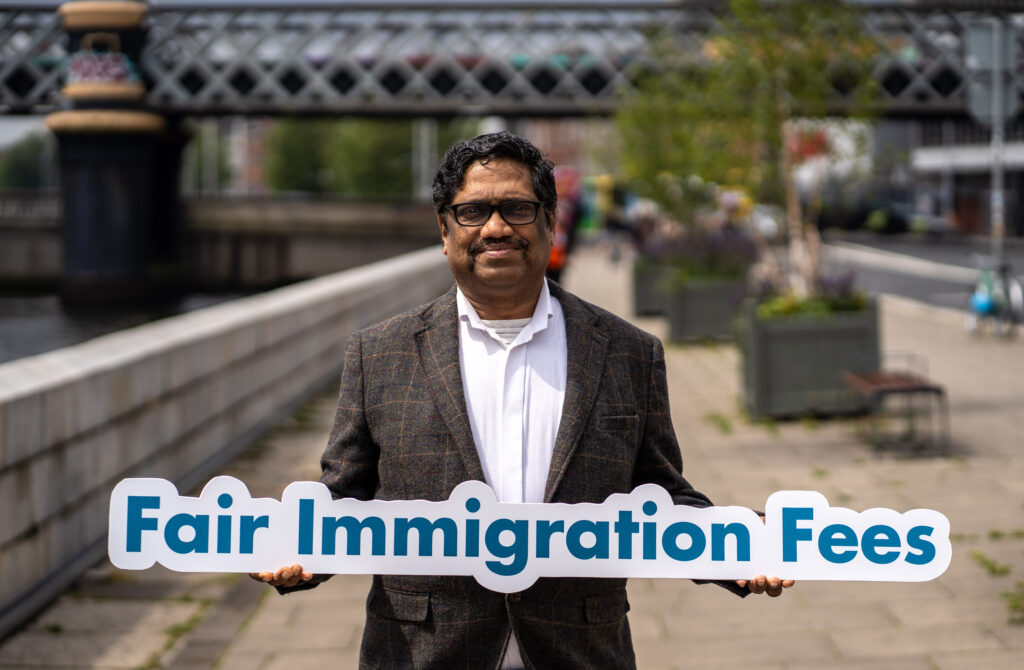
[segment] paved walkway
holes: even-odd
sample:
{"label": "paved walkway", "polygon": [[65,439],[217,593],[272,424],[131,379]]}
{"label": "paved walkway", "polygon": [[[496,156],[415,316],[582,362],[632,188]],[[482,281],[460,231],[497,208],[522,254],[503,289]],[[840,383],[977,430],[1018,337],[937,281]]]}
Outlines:
{"label": "paved walkway", "polygon": [[[1024,667],[1024,625],[1011,625],[1007,599],[1000,594],[1016,588],[1024,601],[1024,343],[966,337],[955,314],[892,300],[883,306],[883,346],[886,351],[915,351],[928,357],[932,376],[950,390],[955,448],[951,458],[878,455],[854,436],[854,422],[838,421],[756,425],[741,414],[737,352],[727,344],[666,348],[674,420],[690,480],[719,503],[761,506],[771,492],[781,489],[816,489],[834,504],[852,507],[935,508],[951,518],[955,556],[947,573],[935,581],[918,584],[802,582],[779,599],[752,597],[742,600],[715,587],[670,580],[632,580],[629,587],[633,633],[640,668],[899,670],[946,670]],[[183,575],[160,569],[128,573],[101,564],[27,628],[0,646],[0,668],[219,668],[223,670],[293,670],[356,667],[368,577],[340,577],[311,592],[282,597],[244,577],[217,575]],[[226,471],[245,480],[255,495],[279,496],[286,482],[316,477],[333,410],[333,389],[312,402]],[[570,289],[621,314],[628,314],[627,269],[588,252],[575,260],[565,280]],[[665,331],[661,320],[639,319],[637,324],[660,335]]]}

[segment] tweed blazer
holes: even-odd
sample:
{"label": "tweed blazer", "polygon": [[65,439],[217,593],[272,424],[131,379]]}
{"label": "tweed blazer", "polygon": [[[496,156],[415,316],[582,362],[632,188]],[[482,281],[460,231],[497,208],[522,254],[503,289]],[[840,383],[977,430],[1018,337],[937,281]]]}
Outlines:
{"label": "tweed blazer", "polygon": [[[460,367],[455,288],[432,302],[354,334],[348,345],[335,423],[322,461],[323,481],[336,497],[443,500],[464,480],[485,480],[467,414]],[[360,668],[497,669],[513,629],[528,668],[633,668],[635,664],[627,616],[628,606],[624,579],[547,578],[519,593],[505,595],[484,589],[472,577],[380,575],[373,577],[361,650]],[[712,503],[682,478],[682,459],[670,420],[663,349],[657,338],[550,283],[551,294],[563,308],[567,338],[567,388],[544,496],[546,502],[601,502],[614,493],[627,492],[650,481],[667,488],[677,504],[705,507]]]}

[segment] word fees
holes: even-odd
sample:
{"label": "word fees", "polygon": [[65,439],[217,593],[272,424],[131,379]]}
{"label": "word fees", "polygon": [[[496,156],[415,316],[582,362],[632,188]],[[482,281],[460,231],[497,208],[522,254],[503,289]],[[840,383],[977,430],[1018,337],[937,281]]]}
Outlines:
{"label": "word fees", "polygon": [[224,476],[212,479],[198,497],[181,497],[171,481],[143,478],[121,480],[111,495],[108,549],[112,563],[121,569],[145,569],[157,563],[178,571],[259,572],[297,563],[313,573],[467,575],[491,590],[505,592],[521,591],[542,577],[665,577],[701,579],[748,579],[759,574],[813,580],[924,581],[942,575],[951,560],[948,519],[936,510],[916,509],[903,513],[881,508],[859,512],[831,506],[822,494],[811,491],[779,491],[768,497],[764,519],[748,508],[735,507],[694,508],[674,505],[667,491],[650,483],[597,504],[518,504],[497,502],[491,488],[479,481],[461,483],[446,502],[333,500],[327,487],[317,482],[292,482],[279,500],[252,497],[242,481]]}

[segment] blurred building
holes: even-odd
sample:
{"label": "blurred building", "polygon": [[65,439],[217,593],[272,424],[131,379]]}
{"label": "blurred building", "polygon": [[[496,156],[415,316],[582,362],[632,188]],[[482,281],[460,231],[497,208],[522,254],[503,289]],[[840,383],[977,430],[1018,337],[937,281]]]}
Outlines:
{"label": "blurred building", "polygon": [[[922,204],[932,204],[938,214],[951,210],[957,231],[974,234],[988,232],[990,212],[991,131],[967,119],[936,119],[916,122],[910,135],[913,145],[910,152],[910,162],[917,199]],[[1005,172],[1006,232],[1007,236],[1023,236],[1024,230],[1024,121],[1018,120],[1007,125],[1003,159]]]}

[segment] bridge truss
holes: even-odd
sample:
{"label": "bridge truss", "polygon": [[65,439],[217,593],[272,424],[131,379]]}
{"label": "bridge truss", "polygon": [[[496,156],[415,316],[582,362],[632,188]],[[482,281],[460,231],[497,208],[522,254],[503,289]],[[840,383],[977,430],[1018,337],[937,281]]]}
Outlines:
{"label": "bridge truss", "polygon": [[[148,107],[169,114],[201,115],[272,114],[446,115],[453,114],[548,115],[608,114],[619,97],[633,91],[637,71],[650,61],[649,36],[655,28],[669,29],[683,47],[698,52],[717,25],[723,2],[711,0],[589,0],[517,1],[510,2],[395,0],[347,3],[273,0],[152,0],[147,22],[148,38],[140,63],[149,87]],[[965,2],[918,0],[870,2],[864,0],[866,27],[880,45],[882,55],[874,68],[885,114],[921,116],[962,114],[966,108],[967,71],[962,40],[966,22],[979,17],[1000,16],[1009,22],[1018,41],[1024,32],[1024,1]],[[62,67],[67,58],[66,41],[53,4],[0,1],[0,114],[36,114],[59,109]],[[1013,94],[1024,97],[1024,74],[1016,73]]]}

